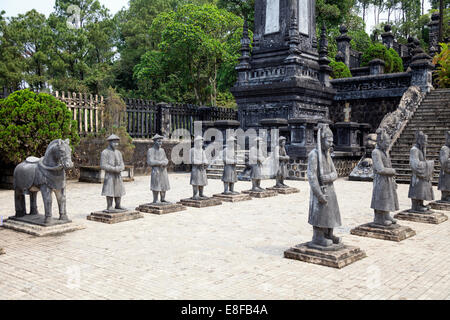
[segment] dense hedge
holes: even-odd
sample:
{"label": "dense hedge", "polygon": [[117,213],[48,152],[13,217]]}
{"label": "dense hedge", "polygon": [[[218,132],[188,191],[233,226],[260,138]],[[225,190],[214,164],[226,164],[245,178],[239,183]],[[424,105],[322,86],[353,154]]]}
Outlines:
{"label": "dense hedge", "polygon": [[370,61],[377,58],[383,60],[385,63],[385,73],[389,73],[402,72],[404,71],[403,66],[403,61],[395,50],[391,48],[387,49],[384,45],[379,43],[376,43],[369,46],[362,56],[362,61],[361,66],[368,66]]}
{"label": "dense hedge", "polygon": [[77,130],[77,122],[72,119],[72,114],[65,104],[49,94],[41,93],[37,94],[27,89],[13,93],[4,99],[0,99],[0,163],[16,165],[30,156],[42,157],[45,153],[47,146],[52,140],[59,139],[70,139],[72,146],[78,145],[80,139]]}
{"label": "dense hedge", "polygon": [[335,79],[352,77],[350,70],[343,62],[338,62],[333,59],[331,59],[331,61],[329,65],[332,69],[333,70],[331,76],[332,79]]}

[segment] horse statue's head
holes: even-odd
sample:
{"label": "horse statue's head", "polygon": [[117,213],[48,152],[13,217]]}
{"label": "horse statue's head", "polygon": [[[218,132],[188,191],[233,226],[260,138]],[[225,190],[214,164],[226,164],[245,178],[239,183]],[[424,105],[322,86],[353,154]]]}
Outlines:
{"label": "horse statue's head", "polygon": [[56,139],[51,142],[47,148],[45,155],[44,160],[46,166],[55,167],[59,167],[62,169],[68,169],[73,167],[74,165],[71,158],[72,150],[70,146],[70,142],[69,139],[64,140],[60,139]]}

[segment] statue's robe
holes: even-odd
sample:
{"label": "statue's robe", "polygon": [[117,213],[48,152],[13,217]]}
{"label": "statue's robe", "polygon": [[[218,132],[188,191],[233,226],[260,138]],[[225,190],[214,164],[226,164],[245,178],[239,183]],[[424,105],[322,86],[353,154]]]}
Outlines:
{"label": "statue's robe", "polygon": [[392,174],[392,166],[390,158],[383,150],[377,148],[372,151],[373,169],[374,173],[373,182],[373,187],[371,207],[373,209],[387,212],[399,210],[399,203],[396,188],[396,183]]}
{"label": "statue's robe", "polygon": [[190,150],[190,158],[192,166],[190,181],[190,184],[194,186],[206,186],[208,183],[206,169],[207,164],[208,166],[208,160],[205,152],[202,148],[196,149],[195,147]]}
{"label": "statue's robe", "polygon": [[261,148],[258,148],[254,146],[250,148],[249,155],[249,163],[251,168],[250,177],[252,179],[260,180],[263,178],[262,175],[262,163],[264,162],[265,158],[262,152]]}
{"label": "statue's robe", "polygon": [[[308,166],[307,173],[310,186],[310,191],[309,214],[308,223],[316,227],[327,228],[333,228],[341,226],[341,217],[333,183],[337,178],[338,176],[329,152],[322,157],[322,163],[319,163],[318,150],[314,149],[308,154]],[[330,175],[331,181],[325,184],[320,177],[319,166],[322,166],[322,175]],[[322,193],[327,196],[328,203],[324,204],[319,202],[319,195]]]}
{"label": "statue's robe", "polygon": [[438,190],[443,191],[450,192],[450,148],[447,146],[443,146],[440,151],[440,160],[441,168],[440,172]]}
{"label": "statue's robe", "polygon": [[110,147],[102,151],[101,156],[100,165],[101,169],[105,171],[105,174],[102,192],[102,196],[113,197],[121,197],[125,194],[125,190],[122,179],[121,173],[125,168],[121,152],[118,150],[112,150]]}
{"label": "statue's robe", "polygon": [[158,149],[152,147],[148,149],[147,156],[147,163],[151,168],[151,172],[150,189],[153,191],[164,192],[170,190],[169,178],[168,177],[167,166],[169,162],[166,156],[164,149],[160,148]]}
{"label": "statue's robe", "polygon": [[411,182],[410,184],[408,196],[410,199],[423,200],[429,201],[434,200],[434,196],[432,186],[432,182],[434,166],[434,162],[432,160],[426,161],[423,152],[417,146],[413,146],[410,151],[410,164],[412,172]]}
{"label": "statue's robe", "polygon": [[285,148],[278,147],[279,155],[279,162],[278,169],[276,175],[278,178],[285,179],[288,177],[288,168],[287,168],[290,157],[288,156]]}
{"label": "statue's robe", "polygon": [[223,155],[224,169],[223,173],[222,180],[225,183],[236,183],[238,179],[237,178],[236,167],[237,161],[237,157],[235,148],[226,147],[223,151]]}

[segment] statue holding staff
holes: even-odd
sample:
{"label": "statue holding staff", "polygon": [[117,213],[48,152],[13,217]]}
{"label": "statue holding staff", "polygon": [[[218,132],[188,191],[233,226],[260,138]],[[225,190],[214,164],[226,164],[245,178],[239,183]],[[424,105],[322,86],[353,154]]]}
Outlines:
{"label": "statue holding staff", "polygon": [[[165,199],[166,191],[170,190],[169,177],[168,179],[167,167],[169,163],[168,159],[162,146],[162,142],[164,137],[157,134],[152,138],[154,141],[153,147],[148,149],[147,156],[147,163],[151,168],[151,177],[150,188],[153,193],[153,203],[169,203]],[[160,201],[158,201],[158,196],[160,196]]]}
{"label": "statue holding staff", "polygon": [[313,226],[313,233],[312,244],[317,246],[326,247],[341,243],[341,238],[337,237],[333,235],[333,229],[337,227],[341,226],[341,217],[333,183],[338,177],[335,167],[331,158],[330,151],[333,146],[333,134],[328,125],[324,124],[319,124],[317,140],[317,147],[308,154],[308,166],[307,173],[311,191],[310,196],[309,214],[308,223]]}
{"label": "statue holding staff", "polygon": [[203,143],[204,139],[200,136],[197,136],[194,140],[194,147],[190,151],[190,159],[192,167],[191,174],[190,183],[193,188],[193,195],[192,199],[196,200],[209,199],[204,196],[204,188],[208,183],[206,170],[208,166],[208,160],[205,152],[203,149]]}

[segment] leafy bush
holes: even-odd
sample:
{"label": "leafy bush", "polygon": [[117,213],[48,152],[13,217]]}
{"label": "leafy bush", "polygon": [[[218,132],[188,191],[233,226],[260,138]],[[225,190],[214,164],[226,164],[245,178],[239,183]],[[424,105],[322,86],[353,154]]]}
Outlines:
{"label": "leafy bush", "polygon": [[44,156],[47,146],[52,140],[59,139],[70,139],[72,147],[78,144],[80,140],[77,129],[77,122],[72,119],[72,114],[65,104],[49,94],[41,93],[37,94],[27,89],[14,92],[6,98],[0,100],[0,161],[5,164],[17,164],[23,161],[29,156],[33,156],[40,157]]}
{"label": "leafy bush", "polygon": [[403,63],[397,52],[393,49],[387,49],[384,45],[379,43],[375,43],[368,47],[366,51],[363,53],[361,66],[368,66],[370,61],[374,59],[380,59],[384,61],[386,65],[385,66],[385,73],[403,72]]}
{"label": "leafy bush", "polygon": [[448,43],[440,43],[441,48],[441,52],[434,56],[433,62],[437,67],[435,71],[434,71],[437,76],[436,81],[437,85],[441,88],[450,88],[450,49]]}
{"label": "leafy bush", "polygon": [[352,77],[350,70],[343,62],[338,62],[333,59],[331,59],[331,61],[329,65],[332,69],[333,70],[331,76],[332,79],[345,78]]}

